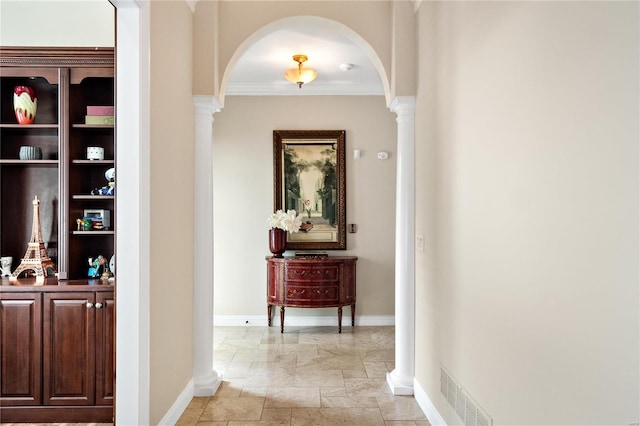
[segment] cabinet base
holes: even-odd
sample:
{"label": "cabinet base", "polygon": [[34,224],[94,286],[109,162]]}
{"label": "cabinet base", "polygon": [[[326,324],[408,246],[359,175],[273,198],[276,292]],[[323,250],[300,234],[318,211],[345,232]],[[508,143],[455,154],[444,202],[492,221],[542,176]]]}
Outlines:
{"label": "cabinet base", "polygon": [[113,423],[114,414],[112,406],[31,406],[9,407],[4,406],[0,408],[0,419],[2,419],[2,423],[50,423],[54,422],[59,423]]}

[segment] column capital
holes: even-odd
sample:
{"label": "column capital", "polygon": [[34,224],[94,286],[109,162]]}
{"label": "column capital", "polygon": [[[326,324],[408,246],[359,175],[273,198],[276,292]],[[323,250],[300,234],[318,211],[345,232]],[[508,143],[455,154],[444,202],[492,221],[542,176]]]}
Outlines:
{"label": "column capital", "polygon": [[410,113],[413,114],[415,110],[415,103],[416,101],[415,96],[399,96],[394,98],[389,105],[389,109],[393,112],[397,114],[398,116],[408,114]]}
{"label": "column capital", "polygon": [[193,95],[193,101],[195,109],[195,115],[204,118],[209,118],[213,121],[213,114],[220,111],[222,107],[220,103],[216,97],[207,95]]}

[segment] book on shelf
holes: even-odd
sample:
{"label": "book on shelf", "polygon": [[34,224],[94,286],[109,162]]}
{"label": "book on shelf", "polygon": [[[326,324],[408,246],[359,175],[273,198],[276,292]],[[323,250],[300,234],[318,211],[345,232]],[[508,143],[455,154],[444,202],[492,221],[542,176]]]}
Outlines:
{"label": "book on shelf", "polygon": [[114,106],[87,106],[87,115],[92,116],[111,116],[115,115],[115,110]]}
{"label": "book on shelf", "polygon": [[113,125],[115,122],[115,117],[112,115],[107,116],[107,115],[102,116],[98,115],[86,115],[85,118],[85,124],[96,125]]}

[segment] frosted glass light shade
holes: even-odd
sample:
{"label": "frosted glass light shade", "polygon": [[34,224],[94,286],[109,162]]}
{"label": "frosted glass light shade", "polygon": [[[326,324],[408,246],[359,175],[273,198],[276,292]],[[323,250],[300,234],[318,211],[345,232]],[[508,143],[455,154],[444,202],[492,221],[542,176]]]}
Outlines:
{"label": "frosted glass light shade", "polygon": [[312,69],[305,69],[291,68],[286,71],[284,75],[287,80],[298,85],[300,87],[304,84],[312,82],[317,76],[317,72]]}

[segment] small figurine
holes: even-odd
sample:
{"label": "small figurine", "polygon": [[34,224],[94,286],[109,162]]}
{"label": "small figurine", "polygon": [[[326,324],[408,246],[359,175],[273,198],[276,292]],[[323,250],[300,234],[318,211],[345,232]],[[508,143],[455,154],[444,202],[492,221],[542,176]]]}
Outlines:
{"label": "small figurine", "polygon": [[107,185],[100,188],[96,188],[91,191],[91,195],[97,195],[110,196],[115,195],[115,169],[110,167],[105,173],[105,177],[107,180]]}
{"label": "small figurine", "polygon": [[9,256],[5,257],[1,257],[0,260],[0,276],[4,277],[7,276],[11,276],[11,268],[13,260],[13,257]]}
{"label": "small figurine", "polygon": [[106,260],[102,255],[100,255],[96,258],[90,258],[89,257],[88,262],[90,266],[88,272],[88,276],[92,278],[96,278],[100,276],[100,270],[101,266],[105,264]]}

